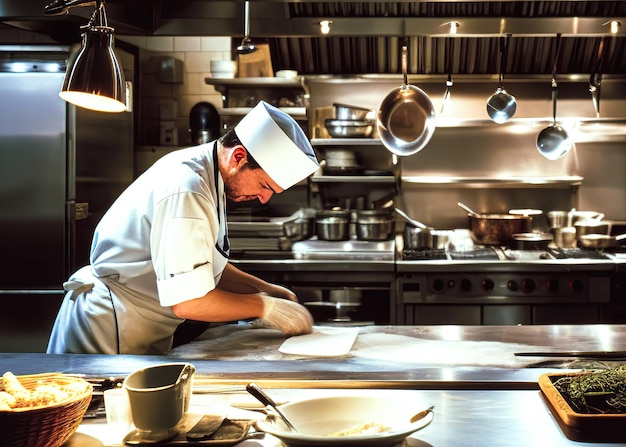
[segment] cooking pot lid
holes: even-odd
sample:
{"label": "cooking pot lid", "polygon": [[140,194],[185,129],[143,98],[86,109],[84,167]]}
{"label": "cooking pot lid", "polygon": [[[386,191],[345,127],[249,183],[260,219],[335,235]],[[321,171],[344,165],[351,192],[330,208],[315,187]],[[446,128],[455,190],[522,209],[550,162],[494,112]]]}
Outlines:
{"label": "cooking pot lid", "polygon": [[517,241],[532,242],[549,241],[553,241],[553,235],[546,233],[518,233],[513,235],[513,239]]}

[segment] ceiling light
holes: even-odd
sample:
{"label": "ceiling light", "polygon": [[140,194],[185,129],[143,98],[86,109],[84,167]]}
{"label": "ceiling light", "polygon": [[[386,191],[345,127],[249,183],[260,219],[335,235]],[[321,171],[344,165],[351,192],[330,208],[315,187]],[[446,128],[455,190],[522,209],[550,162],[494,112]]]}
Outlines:
{"label": "ceiling light", "polygon": [[460,27],[460,23],[456,21],[450,21],[452,22],[447,22],[442,24],[441,26],[444,27],[449,27],[449,32],[447,32],[451,35],[456,35],[459,27]]}
{"label": "ceiling light", "polygon": [[621,22],[617,20],[612,20],[603,24],[604,26],[609,25],[610,27],[610,33],[613,34],[617,34],[621,25]]}
{"label": "ceiling light", "polygon": [[320,31],[323,35],[327,35],[330,31],[330,25],[334,22],[327,20],[323,20],[321,21],[320,22]]}
{"label": "ceiling light", "polygon": [[126,89],[124,75],[113,50],[114,44],[114,29],[108,26],[105,9],[104,1],[98,1],[95,9],[87,25],[81,27],[82,33],[81,45],[77,53],[70,58],[62,88],[59,96],[66,101],[80,107],[105,112],[121,112],[126,110]]}

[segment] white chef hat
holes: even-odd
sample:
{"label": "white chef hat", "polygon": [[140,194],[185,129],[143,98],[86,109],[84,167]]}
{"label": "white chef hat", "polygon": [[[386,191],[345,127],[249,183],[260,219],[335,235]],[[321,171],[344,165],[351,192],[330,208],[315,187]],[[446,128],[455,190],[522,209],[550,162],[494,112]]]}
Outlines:
{"label": "white chef hat", "polygon": [[262,168],[281,188],[287,189],[310,175],[318,169],[319,165],[309,141],[301,127],[291,116],[261,100],[235,127],[235,132],[241,142]]}

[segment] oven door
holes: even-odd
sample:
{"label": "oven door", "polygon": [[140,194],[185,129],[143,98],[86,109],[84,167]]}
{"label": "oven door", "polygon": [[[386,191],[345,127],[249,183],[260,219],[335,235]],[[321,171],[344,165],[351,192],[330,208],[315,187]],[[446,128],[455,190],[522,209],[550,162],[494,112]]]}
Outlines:
{"label": "oven door", "polygon": [[396,305],[393,313],[397,324],[423,325],[428,324],[493,325],[527,324],[589,324],[611,321],[611,296],[614,282],[613,273],[608,271],[581,272],[532,270],[521,272],[487,271],[476,271],[418,272],[400,271],[396,280]]}
{"label": "oven door", "polygon": [[394,272],[325,272],[306,272],[290,273],[288,281],[289,287],[296,293],[300,302],[308,308],[317,324],[356,325],[391,324],[390,309],[393,301],[394,281]]}

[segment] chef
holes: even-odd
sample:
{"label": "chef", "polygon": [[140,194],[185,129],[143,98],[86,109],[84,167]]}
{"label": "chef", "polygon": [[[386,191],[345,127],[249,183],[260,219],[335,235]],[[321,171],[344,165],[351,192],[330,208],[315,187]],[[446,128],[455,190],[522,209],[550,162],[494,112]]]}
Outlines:
{"label": "chef", "polygon": [[309,141],[299,125],[288,115],[261,100],[231,131],[215,141],[173,152],[161,158],[126,189],[112,205],[95,228],[90,255],[90,264],[76,271],[63,286],[67,292],[54,324],[47,349],[48,353],[162,354],[171,351],[175,330],[186,320],[217,323],[259,318],[288,335],[309,333],[312,328],[312,317],[292,291],[243,272],[228,262],[229,250],[226,216],[226,197],[235,202],[258,200],[263,203],[312,174],[319,166]]}

